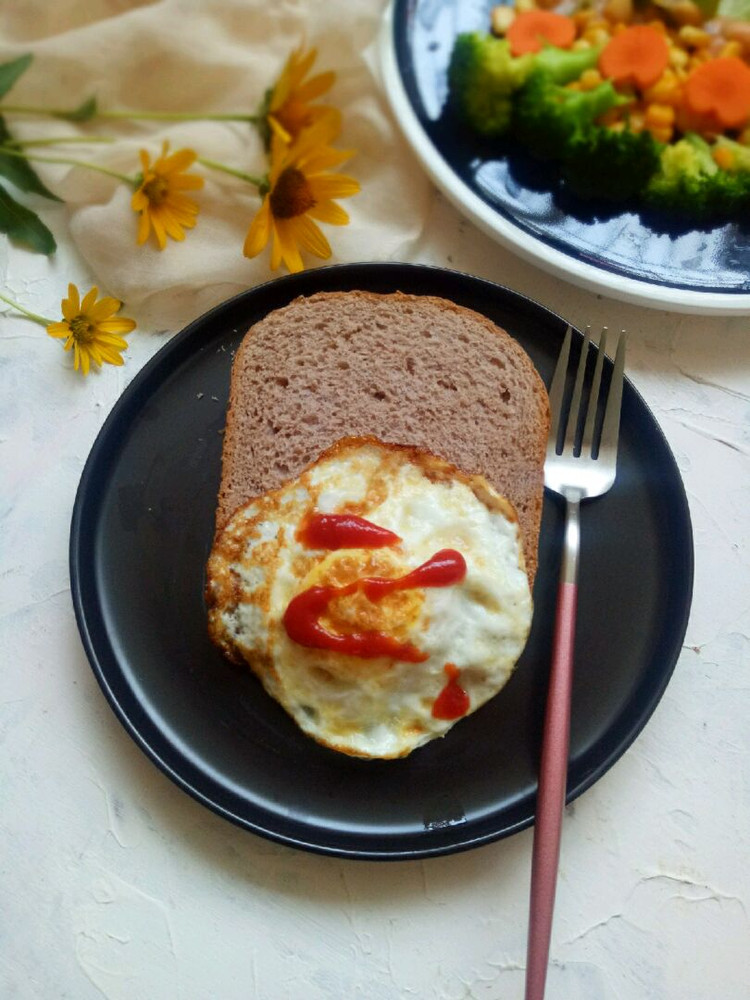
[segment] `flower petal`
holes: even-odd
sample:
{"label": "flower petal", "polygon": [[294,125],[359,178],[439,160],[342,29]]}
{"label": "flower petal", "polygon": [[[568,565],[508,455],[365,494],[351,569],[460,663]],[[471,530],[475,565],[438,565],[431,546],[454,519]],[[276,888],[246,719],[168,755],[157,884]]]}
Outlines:
{"label": "flower petal", "polygon": [[68,289],[68,298],[62,300],[61,307],[64,318],[69,321],[75,318],[80,312],[80,298],[78,289],[74,284],[70,283]]}
{"label": "flower petal", "polygon": [[[109,343],[116,341],[121,341],[121,337],[114,337],[109,335],[125,334],[130,332],[136,328],[136,321],[125,317],[115,317],[115,318],[104,320],[98,324],[98,330],[101,331],[101,339]],[[123,340],[123,344],[127,343]]]}
{"label": "flower petal", "polygon": [[300,253],[295,240],[295,227],[289,223],[297,220],[276,220],[276,231],[278,235],[282,259],[290,272],[295,273],[304,270],[304,265]]}
{"label": "flower petal", "polygon": [[151,220],[149,211],[144,211],[141,215],[139,221],[137,239],[137,244],[140,245],[144,244],[150,235],[151,227]]}
{"label": "flower petal", "polygon": [[47,333],[54,338],[64,338],[70,335],[70,328],[66,322],[56,322],[48,325],[46,328]]}
{"label": "flower petal", "polygon": [[174,173],[183,173],[193,164],[197,157],[197,153],[190,149],[186,148],[176,152],[160,162],[158,172],[163,176],[168,177]]}
{"label": "flower petal", "polygon": [[274,224],[273,231],[273,237],[270,266],[273,271],[277,270],[282,260],[282,249],[276,226]]}
{"label": "flower petal", "polygon": [[95,342],[87,345],[87,351],[91,360],[97,365],[101,367],[102,361],[102,357],[99,345]]}
{"label": "flower petal", "polygon": [[309,184],[312,195],[317,202],[334,199],[349,197],[360,191],[360,185],[355,179],[346,175],[332,174],[322,174],[309,178]]}
{"label": "flower petal", "polygon": [[296,89],[295,96],[296,100],[302,102],[308,102],[316,99],[329,90],[334,84],[336,77],[336,73],[332,71],[326,71],[311,78]]}
{"label": "flower petal", "polygon": [[106,320],[120,309],[122,305],[121,301],[115,298],[106,296],[87,310],[87,314],[92,322],[97,323],[102,320]]}
{"label": "flower petal", "polygon": [[340,150],[329,147],[319,147],[307,154],[298,161],[300,167],[308,176],[318,175],[342,164],[355,154],[355,150]]}
{"label": "flower petal", "polygon": [[322,259],[328,259],[331,255],[331,247],[326,237],[315,223],[306,216],[301,216],[289,221],[296,240],[302,248]]}
{"label": "flower petal", "polygon": [[292,136],[281,124],[274,115],[270,114],[267,117],[267,121],[274,135],[280,139],[283,143],[287,144],[292,141]]}
{"label": "flower petal", "polygon": [[195,174],[185,174],[174,177],[170,179],[170,185],[173,190],[196,190],[202,188],[205,183],[205,177]]}
{"label": "flower petal", "polygon": [[131,208],[137,212],[142,211],[150,205],[148,198],[144,192],[141,186],[133,195],[131,199]]}
{"label": "flower petal", "polygon": [[96,301],[98,293],[98,288],[94,285],[84,297],[81,303],[80,309],[80,313],[88,317]]}
{"label": "flower petal", "polygon": [[103,362],[116,366],[120,366],[124,364],[124,360],[118,350],[108,347],[102,347],[100,353]]}
{"label": "flower petal", "polygon": [[331,201],[326,200],[318,203],[312,208],[308,210],[308,216],[318,221],[334,225],[347,225],[350,220],[348,213],[338,205]]}
{"label": "flower petal", "polygon": [[257,256],[267,245],[271,232],[270,198],[267,194],[261,207],[252,221],[243,246],[243,254],[249,258]]}
{"label": "flower petal", "polygon": [[160,250],[163,250],[166,246],[167,241],[164,226],[159,216],[156,212],[151,212],[151,222],[157,241]]}

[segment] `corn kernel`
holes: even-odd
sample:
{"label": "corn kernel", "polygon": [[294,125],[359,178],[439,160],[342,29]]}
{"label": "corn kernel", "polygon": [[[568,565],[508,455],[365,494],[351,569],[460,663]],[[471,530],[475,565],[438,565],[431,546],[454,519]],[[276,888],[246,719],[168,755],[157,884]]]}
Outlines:
{"label": "corn kernel", "polygon": [[628,126],[629,130],[637,133],[643,131],[645,123],[645,118],[642,112],[636,110],[631,112],[628,118]]}
{"label": "corn kernel", "polygon": [[669,62],[672,67],[679,68],[686,68],[690,58],[688,54],[685,50],[674,47],[669,50]]}
{"label": "corn kernel", "polygon": [[598,70],[591,68],[583,73],[579,79],[581,90],[586,91],[596,88],[602,81],[602,77]]}
{"label": "corn kernel", "polygon": [[684,25],[679,30],[677,34],[679,41],[692,48],[700,48],[706,46],[710,43],[712,36],[706,31],[692,25]]}
{"label": "corn kernel", "polygon": [[587,40],[593,45],[605,45],[610,39],[610,33],[607,28],[599,27],[588,27],[585,31],[582,37]]}
{"label": "corn kernel", "polygon": [[645,113],[645,122],[650,126],[652,125],[657,127],[666,126],[672,126],[675,119],[675,109],[669,105],[657,104],[655,103],[648,106]]}
{"label": "corn kernel", "polygon": [[691,24],[692,25],[700,25],[703,21],[703,15],[698,5],[690,0],[678,0],[678,3],[670,4],[669,11],[671,18],[681,25]]}
{"label": "corn kernel", "polygon": [[736,40],[729,40],[722,48],[719,53],[720,57],[724,58],[741,57],[743,51],[742,44]]}
{"label": "corn kernel", "polygon": [[515,7],[517,13],[525,12],[536,9],[536,3],[532,0],[516,0]]}
{"label": "corn kernel", "polygon": [[491,14],[491,25],[493,33],[499,36],[505,35],[516,16],[515,10],[511,7],[506,5],[500,5],[493,8]]}
{"label": "corn kernel", "polygon": [[580,38],[572,43],[571,49],[576,50],[583,50],[592,48],[592,43],[584,38]]}
{"label": "corn kernel", "polygon": [[735,160],[734,154],[728,149],[724,147],[720,147],[713,150],[712,155],[714,161],[722,170],[732,170]]}
{"label": "corn kernel", "polygon": [[593,8],[588,8],[577,11],[572,16],[574,21],[579,28],[583,28],[594,18],[595,14]]}
{"label": "corn kernel", "polygon": [[607,20],[614,22],[631,22],[633,15],[633,0],[608,0],[603,9],[603,13]]}

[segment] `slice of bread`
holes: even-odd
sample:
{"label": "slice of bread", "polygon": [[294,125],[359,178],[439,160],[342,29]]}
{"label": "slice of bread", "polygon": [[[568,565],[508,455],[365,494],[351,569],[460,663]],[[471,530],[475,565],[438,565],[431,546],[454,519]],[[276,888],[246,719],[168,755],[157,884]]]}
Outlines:
{"label": "slice of bread", "polygon": [[395,293],[382,295],[355,291],[316,294],[274,311],[250,329],[238,349],[232,369],[216,521],[218,531],[241,504],[296,475],[341,437],[372,436],[390,443],[414,446],[441,456],[468,474],[480,473],[515,506],[522,531],[527,572],[532,585],[535,576],[543,490],[543,469],[550,410],[545,387],[528,355],[514,339],[484,316],[440,298]]}

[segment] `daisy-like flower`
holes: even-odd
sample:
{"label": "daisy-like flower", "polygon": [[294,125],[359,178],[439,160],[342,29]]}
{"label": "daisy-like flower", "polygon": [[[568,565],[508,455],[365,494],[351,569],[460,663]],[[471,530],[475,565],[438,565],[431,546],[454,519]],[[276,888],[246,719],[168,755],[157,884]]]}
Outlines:
{"label": "daisy-like flower", "polygon": [[198,157],[191,149],[183,149],[169,155],[169,142],[164,142],[161,154],[152,164],[148,152],[140,150],[142,173],[137,182],[138,186],[132,198],[131,205],[134,211],[140,214],[137,241],[139,245],[145,243],[153,229],[160,250],[165,249],[168,236],[177,241],[185,240],[185,230],[195,226],[199,208],[197,203],[182,192],[203,188],[204,177],[186,172]]}
{"label": "daisy-like flower", "polygon": [[313,48],[306,51],[302,45],[291,53],[277,81],[267,95],[264,117],[271,131],[266,137],[269,145],[271,135],[276,135],[288,145],[304,130],[324,118],[329,120],[336,135],[340,129],[341,116],[336,108],[310,104],[329,90],[335,81],[336,75],[331,71],[321,73],[306,80],[317,56],[317,50]]}
{"label": "daisy-like flower", "polygon": [[121,353],[128,345],[121,335],[129,333],[137,326],[132,319],[115,316],[123,304],[113,297],[105,297],[97,302],[98,289],[94,286],[81,300],[79,290],[71,282],[68,289],[68,297],[62,300],[61,306],[63,321],[50,323],[47,327],[47,332],[52,337],[65,340],[64,350],[73,350],[74,370],[81,370],[84,376],[89,373],[91,363],[100,366],[105,363],[119,366],[123,364]]}
{"label": "daisy-like flower", "polygon": [[300,248],[322,259],[331,257],[331,246],[315,221],[336,225],[347,225],[350,217],[334,200],[356,194],[360,189],[359,182],[348,176],[330,172],[330,168],[339,165],[351,156],[353,152],[333,149],[328,144],[332,137],[332,122],[322,118],[317,124],[303,131],[288,149],[278,138],[273,141],[267,191],[260,209],[250,226],[243,249],[245,256],[252,258],[260,253],[271,239],[271,269],[276,270],[282,261],[291,273],[300,271],[304,268]]}

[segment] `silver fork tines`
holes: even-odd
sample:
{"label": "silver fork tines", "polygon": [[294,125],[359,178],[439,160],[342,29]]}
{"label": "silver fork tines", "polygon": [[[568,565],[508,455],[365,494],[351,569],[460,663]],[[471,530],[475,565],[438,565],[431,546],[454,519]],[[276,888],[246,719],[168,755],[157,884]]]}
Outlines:
{"label": "silver fork tines", "polygon": [[584,424],[580,430],[580,412],[584,394],[591,342],[590,332],[586,331],[582,345],[569,406],[565,416],[565,386],[573,331],[568,326],[550,389],[551,424],[545,466],[545,486],[563,495],[574,490],[579,499],[596,496],[606,491],[614,483],[625,354],[625,333],[619,335],[603,420],[597,434],[597,419],[602,381],[603,361],[607,343],[607,328],[602,330],[591,378]]}

